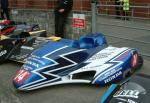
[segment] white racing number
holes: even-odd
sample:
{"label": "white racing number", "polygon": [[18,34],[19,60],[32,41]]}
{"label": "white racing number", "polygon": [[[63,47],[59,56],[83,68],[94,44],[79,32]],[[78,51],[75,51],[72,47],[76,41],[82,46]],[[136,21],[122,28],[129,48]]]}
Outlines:
{"label": "white racing number", "polygon": [[134,69],[137,65],[138,63],[138,54],[135,54],[132,56],[131,65]]}
{"label": "white racing number", "polygon": [[117,92],[113,97],[125,97],[138,98],[139,97],[139,93],[141,93],[137,90],[121,90]]}
{"label": "white racing number", "polygon": [[23,69],[19,70],[15,78],[13,79],[18,83],[20,83],[26,79],[30,74],[29,72]]}

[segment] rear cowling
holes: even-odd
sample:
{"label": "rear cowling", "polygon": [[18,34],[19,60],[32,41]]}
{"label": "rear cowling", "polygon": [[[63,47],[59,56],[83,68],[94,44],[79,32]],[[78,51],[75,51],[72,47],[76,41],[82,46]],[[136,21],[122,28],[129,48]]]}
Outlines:
{"label": "rear cowling", "polygon": [[[130,49],[130,50],[121,55],[113,60],[113,62],[109,62],[115,65],[110,68],[108,68],[108,70],[103,72],[99,74],[99,76],[95,82],[92,84],[97,84],[103,86],[107,84],[117,83],[115,82],[120,81],[125,78],[129,76],[133,73],[139,68],[141,67],[143,63],[143,59],[142,58],[135,49]],[[118,65],[115,64],[119,63],[118,64]]]}

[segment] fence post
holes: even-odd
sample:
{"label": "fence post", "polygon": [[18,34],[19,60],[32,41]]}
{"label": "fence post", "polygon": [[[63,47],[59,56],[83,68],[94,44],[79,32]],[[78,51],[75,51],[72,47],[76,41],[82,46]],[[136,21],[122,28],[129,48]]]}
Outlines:
{"label": "fence post", "polygon": [[97,6],[96,8],[97,2],[97,0],[93,0],[91,1],[91,5],[92,19],[92,24],[91,22],[92,26],[91,24],[92,33],[95,33],[96,31],[96,12]]}

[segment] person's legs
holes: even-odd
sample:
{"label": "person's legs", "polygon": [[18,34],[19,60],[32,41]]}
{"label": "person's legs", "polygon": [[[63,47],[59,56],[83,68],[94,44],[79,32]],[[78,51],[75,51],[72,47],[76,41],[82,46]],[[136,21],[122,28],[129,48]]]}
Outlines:
{"label": "person's legs", "polygon": [[127,20],[129,20],[128,13],[128,11],[125,11],[126,19]]}
{"label": "person's legs", "polygon": [[4,11],[7,19],[8,21],[10,19],[9,14],[9,9],[7,7]]}
{"label": "person's legs", "polygon": [[57,14],[56,12],[55,17],[55,36],[58,36],[63,38],[64,36],[64,31],[66,22],[69,12],[64,14],[58,14],[60,13]]}
{"label": "person's legs", "polygon": [[116,8],[116,18],[120,18],[120,14],[121,8],[118,6],[121,4],[116,3],[115,6],[116,4],[115,10]]}
{"label": "person's legs", "polygon": [[65,27],[64,27],[66,23],[67,16],[65,15],[61,16],[60,15],[58,28],[59,34],[59,36],[63,38],[64,36],[64,31]]}
{"label": "person's legs", "polygon": [[[1,18],[4,19],[10,20],[8,19],[10,19],[9,14],[9,9],[7,8],[3,9],[1,11]],[[6,15],[6,18],[5,17]]]}
{"label": "person's legs", "polygon": [[59,32],[59,28],[58,30],[59,26],[59,21],[60,15],[57,13],[55,13],[55,36],[58,36]]}
{"label": "person's legs", "polygon": [[126,18],[126,13],[124,9],[123,11],[123,20],[127,19]]}
{"label": "person's legs", "polygon": [[123,13],[123,17],[124,15],[123,20],[129,20],[128,15],[128,11],[124,10]]}
{"label": "person's legs", "polygon": [[61,14],[56,14],[55,17],[55,36],[58,36],[63,38],[64,36],[64,27],[66,22],[67,16],[67,14],[59,15]]}

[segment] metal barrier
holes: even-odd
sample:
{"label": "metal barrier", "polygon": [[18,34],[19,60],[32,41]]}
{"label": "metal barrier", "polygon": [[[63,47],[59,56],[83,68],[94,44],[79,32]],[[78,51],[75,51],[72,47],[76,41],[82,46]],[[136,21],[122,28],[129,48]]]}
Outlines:
{"label": "metal barrier", "polygon": [[[131,6],[129,7],[130,9],[129,13],[132,14],[128,17],[133,18],[146,19],[150,20],[150,4],[146,5],[148,6]],[[111,11],[115,12],[115,8],[114,10],[108,9],[108,7],[124,7],[120,5],[99,5],[101,4],[97,5],[98,8],[105,7],[106,7],[106,11]],[[102,15],[113,16],[118,16],[114,14],[103,13],[100,13],[100,11],[98,11],[98,15]],[[136,12],[135,9],[147,9],[147,13],[146,11],[142,12]],[[142,16],[144,17],[139,17],[133,14],[137,13],[136,14],[140,13],[144,15],[147,15],[147,17],[146,17]],[[119,17],[125,17],[123,16],[119,15],[121,16]],[[120,10],[121,13],[123,10]]]}
{"label": "metal barrier", "polygon": [[[99,4],[98,5],[96,1],[91,5],[94,5],[98,8],[94,8],[96,7],[92,6],[92,9],[96,9],[94,10],[91,11],[98,11],[94,13],[92,13],[92,19],[93,23],[91,24],[95,24],[98,32],[99,32],[99,30],[105,34],[107,38],[111,40],[113,39],[117,40],[114,42],[110,42],[110,44],[118,46],[125,46],[134,47],[139,49],[141,54],[145,57],[150,57],[150,45],[149,47],[150,43],[148,40],[145,39],[150,38],[150,7],[148,3],[147,6],[139,6],[141,5],[135,6],[130,6],[130,17],[129,15],[130,21],[126,20],[117,19],[114,17],[119,16],[115,14],[115,8],[116,6],[121,7],[123,6],[113,5],[107,2]],[[133,15],[140,12],[135,11],[136,9],[140,9],[139,8],[144,10],[146,9],[147,11],[141,13],[146,14],[149,16],[147,17],[138,17],[138,15]],[[106,12],[100,12],[102,8],[105,10],[106,10]],[[136,33],[139,35],[136,38]],[[122,15],[120,15],[120,17],[125,17]],[[114,11],[109,13],[108,11]],[[141,20],[145,20],[143,21],[141,23]],[[109,9],[112,8],[114,9]],[[119,30],[121,29],[122,31]],[[142,33],[140,34],[137,33]],[[93,32],[95,32],[94,30]],[[105,6],[105,9],[104,8]],[[117,32],[118,31],[120,32]]]}

